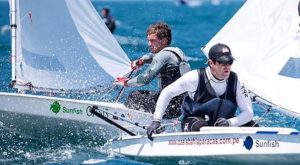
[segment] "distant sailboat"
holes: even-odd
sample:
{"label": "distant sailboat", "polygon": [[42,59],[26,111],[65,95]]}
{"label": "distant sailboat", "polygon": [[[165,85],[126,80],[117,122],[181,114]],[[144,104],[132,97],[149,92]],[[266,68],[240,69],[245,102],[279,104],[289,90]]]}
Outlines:
{"label": "distant sailboat", "polygon": [[[105,25],[89,0],[84,1],[80,0],[10,0],[12,43],[12,86],[20,90],[25,90],[55,92],[73,91],[87,92],[91,89],[107,89],[112,83],[117,76],[124,75],[130,71],[130,61],[128,57]],[[150,120],[151,114],[136,111],[126,108],[123,104],[83,100],[79,100],[14,93],[6,93],[0,92],[0,116],[1,126],[18,130],[26,126],[32,130],[28,132],[34,134],[38,127],[44,130],[48,127],[69,127],[70,121],[76,121],[76,126],[83,125],[87,126],[94,125],[98,126],[103,125],[113,127],[108,123],[96,117],[91,112],[92,106],[97,106],[99,111],[105,116],[113,121],[126,127],[133,126],[124,120],[119,120],[119,115],[131,122],[145,121]]]}

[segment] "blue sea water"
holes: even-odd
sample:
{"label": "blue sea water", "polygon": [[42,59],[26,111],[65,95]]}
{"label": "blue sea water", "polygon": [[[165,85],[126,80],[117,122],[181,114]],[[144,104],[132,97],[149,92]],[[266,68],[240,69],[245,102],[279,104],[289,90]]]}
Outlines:
{"label": "blue sea water", "polygon": [[[109,7],[113,15],[117,21],[117,28],[114,34],[124,50],[128,54],[130,59],[136,59],[148,51],[147,42],[145,32],[149,24],[160,21],[165,21],[172,27],[173,37],[172,45],[182,48],[188,57],[193,69],[205,66],[206,59],[200,50],[201,46],[205,45],[232,16],[241,7],[244,2],[243,0],[226,0],[214,1],[205,0],[200,6],[181,6],[172,1],[134,1],[92,1],[98,12],[104,7]],[[64,143],[53,140],[53,144],[47,145],[36,139],[32,139],[21,135],[16,132],[11,132],[0,127],[0,164],[134,164],[139,165],[144,163],[118,157],[112,157],[109,153],[109,149],[105,144],[105,138],[102,145],[90,144],[86,139],[75,136],[70,139],[68,143]],[[8,2],[4,1],[0,1],[0,83],[0,92],[14,92],[14,89],[9,88],[11,63],[10,62],[10,41],[9,18],[9,9]],[[300,125],[298,120],[272,110],[262,121],[261,125],[267,126],[290,127],[300,130]],[[259,105],[254,104],[255,118],[257,119],[265,113],[266,108]],[[148,88],[154,88],[154,85],[149,85]]]}

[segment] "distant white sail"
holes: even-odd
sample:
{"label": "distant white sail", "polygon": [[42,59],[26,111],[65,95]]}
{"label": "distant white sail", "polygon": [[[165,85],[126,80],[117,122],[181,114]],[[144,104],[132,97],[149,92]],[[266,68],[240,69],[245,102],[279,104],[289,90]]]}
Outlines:
{"label": "distant white sail", "polygon": [[126,74],[130,69],[130,60],[103,22],[95,9],[89,0],[14,0],[16,3],[16,23],[17,27],[16,48],[16,63],[15,68],[17,85],[29,84],[36,88],[55,89],[62,89],[66,90],[73,89],[86,89],[98,86],[107,86],[111,84],[115,77]]}
{"label": "distant white sail", "polygon": [[285,110],[300,114],[300,102],[299,98],[300,86],[300,40],[299,25],[300,21],[299,12],[299,0],[248,0],[226,25],[211,39],[204,49],[203,52],[207,55],[210,47],[217,43],[224,43],[231,47],[233,55],[236,60],[233,66],[233,70],[237,72],[240,77],[244,80],[250,90],[256,94]]}

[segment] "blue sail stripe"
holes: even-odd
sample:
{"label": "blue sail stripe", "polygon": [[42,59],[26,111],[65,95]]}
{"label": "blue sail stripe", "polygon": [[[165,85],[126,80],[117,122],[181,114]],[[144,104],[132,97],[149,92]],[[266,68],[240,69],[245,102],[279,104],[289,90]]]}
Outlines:
{"label": "blue sail stripe", "polygon": [[300,76],[300,72],[296,72],[300,70],[300,58],[298,58],[290,57],[289,59],[279,73],[279,75],[285,76],[293,78],[298,78],[299,80]]}

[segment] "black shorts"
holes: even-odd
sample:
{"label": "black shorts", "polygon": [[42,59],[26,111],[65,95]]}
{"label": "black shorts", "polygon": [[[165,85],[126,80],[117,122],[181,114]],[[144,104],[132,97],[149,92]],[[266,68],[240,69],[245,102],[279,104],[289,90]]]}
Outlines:
{"label": "black shorts", "polygon": [[200,131],[200,128],[204,126],[208,126],[208,125],[207,121],[203,118],[202,117],[190,116],[191,117],[187,117],[183,118],[181,125],[182,132],[191,132]]}

